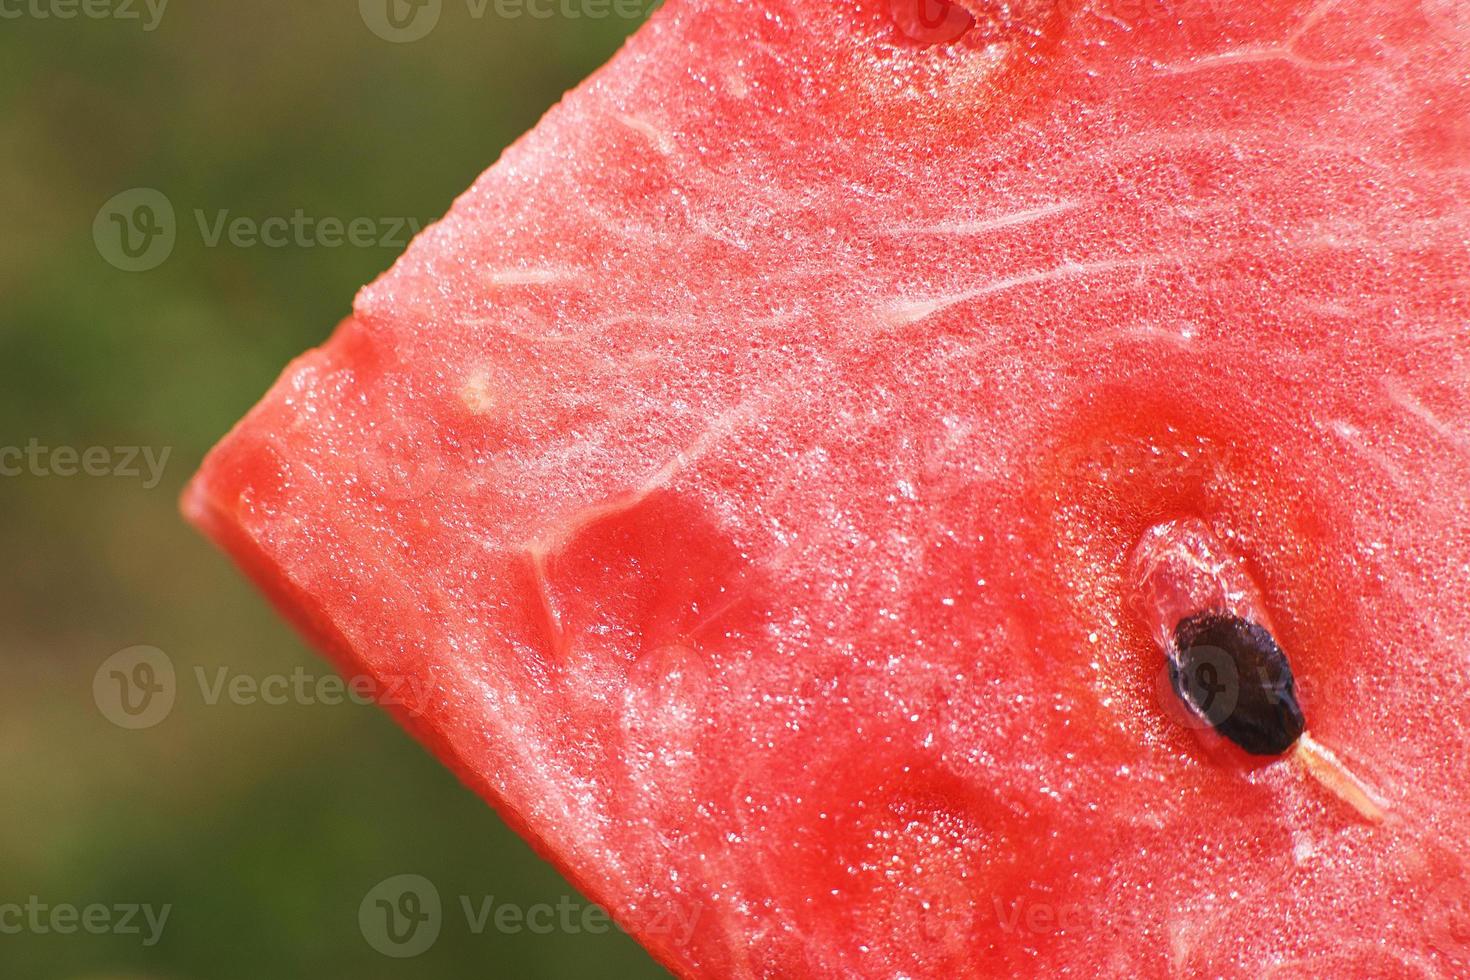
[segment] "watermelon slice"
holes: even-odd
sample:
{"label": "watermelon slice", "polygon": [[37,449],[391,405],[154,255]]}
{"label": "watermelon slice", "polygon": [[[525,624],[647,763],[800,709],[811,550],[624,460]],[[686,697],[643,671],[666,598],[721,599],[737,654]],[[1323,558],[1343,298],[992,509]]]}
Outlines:
{"label": "watermelon slice", "polygon": [[[675,973],[687,977],[1208,976],[1465,976],[1470,969],[1470,712],[1470,32],[1463,3],[1036,0],[901,9],[889,0],[671,0],[614,60],[547,115],[370,286],[327,345],[303,356],[210,456],[185,496],[185,511],[339,665],[413,695],[391,706],[407,727]],[[1252,755],[1221,734],[1179,670],[1180,603],[1210,596],[1264,630],[1289,665],[1306,734]],[[1195,626],[1188,636],[1218,645],[1257,635]]]}

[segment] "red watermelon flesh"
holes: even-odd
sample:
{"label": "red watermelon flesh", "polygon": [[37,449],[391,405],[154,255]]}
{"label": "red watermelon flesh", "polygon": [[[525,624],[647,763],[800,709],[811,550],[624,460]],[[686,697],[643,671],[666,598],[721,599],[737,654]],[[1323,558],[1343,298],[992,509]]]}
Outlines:
{"label": "red watermelon flesh", "polygon": [[[1470,712],[1470,21],[1463,3],[1051,0],[968,3],[957,39],[948,20],[873,0],[671,0],[613,61],[548,114],[369,287],[328,344],[303,356],[209,458],[186,496],[185,509],[343,669],[383,680],[404,723],[674,972],[687,977],[1207,976],[1456,976],[1470,971]],[[1181,721],[1130,575],[1130,557],[1150,526],[1198,520],[1250,579],[1294,668],[1310,734],[1381,799],[1387,817],[1373,822],[1296,762],[1231,757]]]}

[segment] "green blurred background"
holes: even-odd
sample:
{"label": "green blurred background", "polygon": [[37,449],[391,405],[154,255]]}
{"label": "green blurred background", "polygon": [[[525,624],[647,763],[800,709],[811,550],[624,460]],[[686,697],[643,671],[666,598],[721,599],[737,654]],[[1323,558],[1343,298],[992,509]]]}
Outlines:
{"label": "green blurred background", "polygon": [[[0,446],[143,446],[172,449],[161,484],[125,477],[0,476],[0,538],[4,543],[0,708],[0,904],[172,906],[159,942],[128,934],[58,934],[0,919],[0,977],[258,978],[267,977],[631,977],[664,975],[626,935],[572,930],[475,933],[459,906],[460,896],[522,906],[584,900],[375,707],[206,703],[194,671],[255,677],[330,672],[217,553],[179,519],[175,498],[207,449],[266,390],[290,357],[326,338],[359,287],[393,262],[399,247],[207,246],[193,212],[242,217],[433,218],[561,95],[608,58],[642,17],[499,16],[493,3],[476,19],[467,0],[444,0],[437,27],[411,44],[377,37],[356,0],[257,4],[206,0],[168,5],[153,30],[143,0],[88,0],[114,15],[95,19],[66,0],[0,0],[0,372]],[[358,923],[359,903],[380,880],[409,872],[433,881],[445,905],[440,938],[416,959],[389,958],[368,944]],[[109,655],[141,643],[166,651],[180,686],[172,713],[151,728],[127,731],[109,722],[93,699],[93,676]],[[126,273],[108,262],[93,239],[94,218],[113,195],[138,187],[160,190],[177,210],[177,245],[156,269]]]}

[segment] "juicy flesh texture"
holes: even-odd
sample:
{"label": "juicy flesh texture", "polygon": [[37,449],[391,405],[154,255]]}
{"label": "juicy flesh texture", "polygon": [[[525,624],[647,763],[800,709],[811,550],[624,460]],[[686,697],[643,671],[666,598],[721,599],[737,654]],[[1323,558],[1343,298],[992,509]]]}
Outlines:
{"label": "juicy flesh texture", "polygon": [[[305,355],[209,459],[185,500],[190,516],[234,554],[300,627],[349,671],[414,681],[393,711],[665,964],[686,977],[934,977],[1014,972],[1089,975],[1454,975],[1470,968],[1465,846],[1470,837],[1470,658],[1470,32],[1464,6],[1438,1],[973,5],[975,26],[954,44],[924,46],[895,31],[885,2],[674,0],[605,68],[556,107],[369,288],[327,346]],[[1374,826],[1290,763],[1238,765],[1213,753],[1171,712],[1162,656],[1128,606],[1127,556],[1150,524],[1200,517],[1252,572],[1296,673],[1310,731],[1383,796],[1393,817]]]}

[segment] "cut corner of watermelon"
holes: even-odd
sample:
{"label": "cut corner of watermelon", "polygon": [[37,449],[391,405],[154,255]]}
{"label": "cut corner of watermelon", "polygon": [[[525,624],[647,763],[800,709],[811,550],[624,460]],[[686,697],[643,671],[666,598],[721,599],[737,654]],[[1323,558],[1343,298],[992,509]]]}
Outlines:
{"label": "cut corner of watermelon", "polygon": [[[240,502],[229,498],[232,488],[215,485],[209,476],[220,472],[209,464],[186,486],[179,503],[184,517],[231,559],[293,629],[342,673],[358,691],[364,691],[467,788],[492,805],[505,823],[586,896],[606,909],[621,922],[627,921],[620,913],[618,898],[582,869],[568,864],[555,845],[543,838],[535,824],[498,791],[493,775],[463,755],[452,739],[446,738],[432,721],[433,708],[417,678],[379,668],[356,655],[353,645],[334,624],[327,609],[292,578],[291,571],[271,556],[271,552],[244,527],[235,509]],[[670,968],[679,960],[660,947],[655,934],[645,946],[656,959]],[[229,452],[228,438],[215,450]]]}

